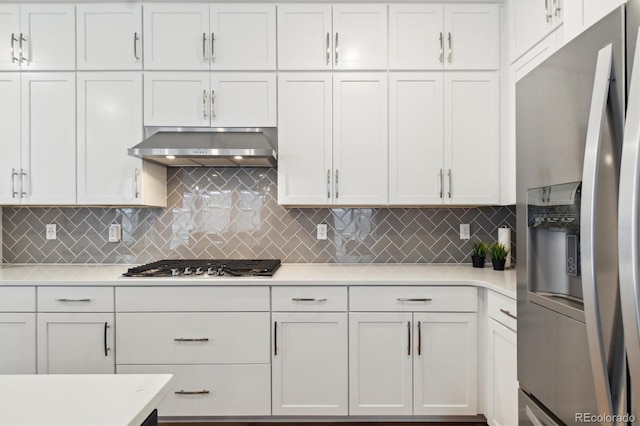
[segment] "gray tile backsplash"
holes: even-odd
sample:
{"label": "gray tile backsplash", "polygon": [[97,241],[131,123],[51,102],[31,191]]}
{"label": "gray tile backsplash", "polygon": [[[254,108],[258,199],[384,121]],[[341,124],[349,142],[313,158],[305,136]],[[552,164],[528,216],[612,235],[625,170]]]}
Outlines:
{"label": "gray tile backsplash", "polygon": [[[471,244],[476,240],[497,241],[497,228],[504,224],[512,228],[512,251],[515,256],[515,207],[441,208],[283,208],[277,204],[277,173],[275,169],[245,168],[241,169],[177,168],[168,170],[168,208],[48,208],[6,207],[2,209],[2,263],[125,263],[138,264],[166,258],[281,258],[284,262],[379,263],[470,263]],[[108,225],[119,222],[122,226],[122,242],[108,243]],[[58,225],[58,240],[45,241],[45,226],[48,222]],[[459,223],[471,223],[471,241],[459,240]],[[316,226],[319,222],[328,224],[328,240],[316,241]]]}

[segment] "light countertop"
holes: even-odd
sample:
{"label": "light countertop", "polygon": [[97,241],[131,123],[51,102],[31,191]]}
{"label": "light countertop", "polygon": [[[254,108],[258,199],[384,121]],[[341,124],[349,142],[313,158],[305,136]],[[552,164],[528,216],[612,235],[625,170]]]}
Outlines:
{"label": "light countertop", "polygon": [[120,374],[116,375],[100,374],[47,374],[45,375],[0,375],[0,425],[14,426],[29,425],[45,426],[49,425],[90,426],[140,425],[148,416],[169,391],[168,385],[172,377],[172,374]]}
{"label": "light countertop", "polygon": [[273,277],[213,277],[205,276],[194,278],[126,278],[120,277],[131,265],[28,265],[6,264],[0,268],[0,285],[33,285],[42,286],[53,285],[57,286],[68,285],[112,286],[147,285],[160,286],[171,285],[344,285],[470,285],[487,288],[511,298],[516,298],[516,270],[494,271],[489,263],[483,268],[474,268],[470,265],[422,264],[291,264],[283,263]]}

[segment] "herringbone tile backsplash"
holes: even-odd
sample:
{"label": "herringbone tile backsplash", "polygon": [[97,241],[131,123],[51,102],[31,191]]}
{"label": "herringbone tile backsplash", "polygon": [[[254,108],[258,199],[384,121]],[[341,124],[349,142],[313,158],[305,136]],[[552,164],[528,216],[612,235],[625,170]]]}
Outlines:
{"label": "herringbone tile backsplash", "polygon": [[[478,239],[489,242],[497,240],[497,228],[504,224],[512,228],[512,252],[515,256],[515,209],[510,207],[448,208],[283,208],[277,204],[276,169],[249,169],[177,168],[168,170],[168,208],[4,208],[2,216],[3,232],[3,263],[116,263],[139,264],[167,258],[280,258],[285,262],[362,263],[470,263],[471,244]],[[122,226],[122,242],[108,243],[108,225],[119,222]],[[45,241],[45,226],[48,222],[58,225],[58,240]],[[465,242],[458,237],[460,223],[470,223],[472,239]],[[316,226],[319,222],[328,224],[328,240],[316,241]]]}

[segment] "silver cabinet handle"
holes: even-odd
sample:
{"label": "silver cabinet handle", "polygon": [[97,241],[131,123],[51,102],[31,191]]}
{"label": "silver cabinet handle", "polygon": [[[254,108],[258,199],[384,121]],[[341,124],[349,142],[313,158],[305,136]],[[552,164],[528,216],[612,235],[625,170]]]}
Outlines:
{"label": "silver cabinet handle", "polygon": [[203,62],[206,61],[207,61],[206,50],[206,33],[203,33],[202,40],[202,58]]}
{"label": "silver cabinet handle", "polygon": [[134,32],[133,44],[134,60],[136,62],[138,62],[140,58],[139,57],[137,49],[138,49],[138,42],[139,38],[137,32]]}
{"label": "silver cabinet handle", "polygon": [[209,394],[210,392],[209,390],[203,389],[205,390],[197,391],[184,391],[186,390],[175,391],[174,394],[181,395],[188,395],[205,394]]}
{"label": "silver cabinet handle", "polygon": [[24,38],[23,33],[20,33],[19,42],[19,54],[20,62],[26,62],[26,61],[23,54],[23,42],[27,43],[26,42],[26,39]]}
{"label": "silver cabinet handle", "polygon": [[336,169],[335,174],[335,189],[336,199],[340,198],[339,197],[339,171],[340,170]]}
{"label": "silver cabinet handle", "polygon": [[451,169],[448,169],[448,178],[449,182],[448,193],[448,198],[452,199],[452,173]]}
{"label": "silver cabinet handle", "polygon": [[14,62],[18,62],[19,61],[17,57],[15,55],[15,50],[14,45],[16,41],[18,41],[15,36],[15,33],[11,33],[11,39],[10,43],[11,47],[11,51],[12,63]]}
{"label": "silver cabinet handle", "polygon": [[440,52],[439,59],[440,63],[443,63],[444,57],[444,47],[443,34],[441,31],[439,34]]}
{"label": "silver cabinet handle", "polygon": [[448,34],[448,61],[451,65],[452,61],[452,36],[450,32]]}
{"label": "silver cabinet handle", "polygon": [[140,197],[139,186],[139,179],[140,171],[137,169],[135,169],[134,176],[134,192],[135,198],[139,198]]}
{"label": "silver cabinet handle", "polygon": [[69,299],[71,298],[59,298],[54,300],[61,302],[77,302],[86,303],[91,302],[92,299],[90,298],[71,299]]}
{"label": "silver cabinet handle", "polygon": [[326,34],[326,65],[329,65],[330,63],[330,34],[328,31]]}
{"label": "silver cabinet handle", "polygon": [[327,298],[305,298],[296,297],[292,298],[292,301],[297,302],[326,302],[327,300]]}
{"label": "silver cabinet handle", "polygon": [[331,190],[330,186],[331,182],[331,173],[329,169],[327,169],[327,199],[330,199],[331,197]]}
{"label": "silver cabinet handle", "polygon": [[552,16],[550,13],[549,4],[549,0],[545,0],[545,18],[547,23],[549,23]]}
{"label": "silver cabinet handle", "polygon": [[418,339],[418,348],[417,348],[419,357],[421,354],[421,321],[418,321],[417,327]]}
{"label": "silver cabinet handle", "polygon": [[24,189],[24,178],[26,177],[27,173],[22,169],[20,169],[20,198],[23,198],[27,196],[27,194],[25,190]]}
{"label": "silver cabinet handle", "polygon": [[510,313],[510,311],[504,309],[500,309],[500,313],[501,312],[507,316],[515,320],[517,320],[517,316],[514,315]]}
{"label": "silver cabinet handle", "polygon": [[277,338],[277,321],[275,321],[274,324],[274,356],[276,356],[278,355]]}
{"label": "silver cabinet handle", "polygon": [[204,90],[203,91],[202,99],[203,113],[203,118],[207,118],[207,102],[206,104],[207,98],[207,93],[206,89]]}
{"label": "silver cabinet handle", "polygon": [[107,344],[108,344],[108,342],[107,331],[110,327],[106,321],[104,324],[104,355],[107,356],[110,349]]}
{"label": "silver cabinet handle", "polygon": [[214,62],[215,62],[216,57],[215,52],[215,34],[213,31],[211,34],[211,42],[210,40],[211,46],[211,61]]}
{"label": "silver cabinet handle", "polygon": [[174,338],[174,341],[179,342],[208,342],[209,340],[209,338]]}
{"label": "silver cabinet handle", "polygon": [[407,323],[408,338],[407,351],[407,355],[411,356],[411,323],[409,320]]}
{"label": "silver cabinet handle", "polygon": [[11,175],[12,189],[12,198],[16,198],[18,194],[18,193],[15,189],[15,178],[18,174],[15,169],[12,169]]}
{"label": "silver cabinet handle", "polygon": [[432,301],[432,298],[397,298],[397,301],[400,302],[428,302]]}
{"label": "silver cabinet handle", "polygon": [[554,16],[558,16],[561,9],[559,6],[560,2],[559,0],[553,0],[554,8]]}
{"label": "silver cabinet handle", "polygon": [[339,45],[338,47],[339,36],[337,32],[336,31],[335,38],[335,65],[339,64],[338,63],[339,55]]}
{"label": "silver cabinet handle", "polygon": [[440,181],[440,190],[439,195],[441,199],[443,198],[444,186],[444,178],[443,169],[440,169],[439,173]]}
{"label": "silver cabinet handle", "polygon": [[211,118],[214,119],[216,118],[215,105],[215,92],[213,89],[211,92]]}

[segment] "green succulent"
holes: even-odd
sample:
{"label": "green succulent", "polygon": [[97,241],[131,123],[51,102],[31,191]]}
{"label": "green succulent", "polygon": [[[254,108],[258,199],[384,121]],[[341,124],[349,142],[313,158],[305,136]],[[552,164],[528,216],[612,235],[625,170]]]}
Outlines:
{"label": "green succulent", "polygon": [[473,248],[472,255],[474,256],[478,256],[482,258],[485,258],[487,253],[489,249],[489,246],[485,243],[481,241],[478,241],[473,244]]}
{"label": "green succulent", "polygon": [[496,244],[492,244],[489,248],[490,255],[492,259],[501,260],[506,258],[509,252],[509,248],[508,250],[502,243],[494,243]]}

